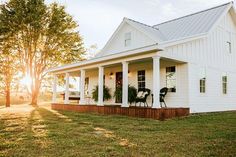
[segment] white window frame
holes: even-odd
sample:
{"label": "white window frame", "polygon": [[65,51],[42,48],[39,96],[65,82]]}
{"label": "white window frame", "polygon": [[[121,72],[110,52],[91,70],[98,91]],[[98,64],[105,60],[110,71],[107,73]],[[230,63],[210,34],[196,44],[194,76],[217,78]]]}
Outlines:
{"label": "white window frame", "polygon": [[206,92],[206,69],[205,68],[201,68],[199,72],[199,91],[201,94],[205,94]]}
{"label": "white window frame", "polygon": [[131,32],[127,32],[129,33],[125,33],[125,37],[123,38],[125,38],[124,43],[125,47],[127,47],[131,45]]}
{"label": "white window frame", "polygon": [[[168,88],[168,92],[172,93],[176,93],[177,91],[177,66],[176,66],[170,66],[165,68],[166,70],[166,87]],[[174,71],[175,76],[174,80],[172,77],[172,79],[168,79],[168,75],[167,77],[168,73],[173,73],[171,72],[167,72],[168,67],[169,68],[173,68],[174,67],[175,69],[175,73]],[[175,82],[175,88],[169,88],[168,85],[168,81],[171,80]],[[171,89],[176,89],[174,91]]]}
{"label": "white window frame", "polygon": [[[142,88],[146,88],[146,71],[144,70],[138,70],[137,73],[137,78],[138,86],[138,90]],[[144,75],[139,75],[139,72],[144,72]],[[139,80],[139,77],[144,77],[144,80]],[[139,85],[140,83],[145,85],[143,86],[145,87],[140,87]]]}
{"label": "white window frame", "polygon": [[222,92],[224,95],[228,94],[228,77],[226,73],[225,72],[222,76]]}

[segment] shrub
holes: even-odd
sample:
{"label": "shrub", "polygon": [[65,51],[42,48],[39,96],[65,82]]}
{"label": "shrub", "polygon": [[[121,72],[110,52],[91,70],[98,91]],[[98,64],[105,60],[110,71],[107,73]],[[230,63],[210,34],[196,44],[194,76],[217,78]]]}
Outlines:
{"label": "shrub", "polygon": [[128,101],[130,104],[134,103],[137,96],[137,89],[135,87],[131,86],[129,86],[128,91]]}
{"label": "shrub", "polygon": [[[128,90],[128,101],[130,104],[134,103],[137,95],[137,89],[134,87],[129,85]],[[122,87],[118,87],[118,89],[117,87],[114,93],[114,97],[119,100],[122,100]]]}
{"label": "shrub", "polygon": [[[104,86],[103,91],[103,98],[104,102],[106,100],[112,99],[110,98],[112,97],[110,93],[110,89],[108,87]],[[92,93],[92,97],[97,103],[98,99],[98,86],[96,86]]]}

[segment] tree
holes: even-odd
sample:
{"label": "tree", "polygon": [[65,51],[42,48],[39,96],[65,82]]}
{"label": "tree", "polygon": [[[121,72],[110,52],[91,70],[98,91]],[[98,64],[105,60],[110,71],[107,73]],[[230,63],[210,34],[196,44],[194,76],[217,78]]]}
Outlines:
{"label": "tree", "polygon": [[84,53],[83,43],[78,31],[78,25],[68,13],[66,13],[65,8],[55,3],[48,5],[45,4],[44,0],[11,0],[5,3],[1,8],[1,15],[0,22],[3,26],[7,33],[11,34],[15,40],[14,45],[16,48],[20,62],[21,68],[25,76],[29,76],[31,79],[31,105],[37,105],[38,97],[42,81],[46,75],[45,71],[50,68],[58,65],[71,63],[76,62],[81,60]]}
{"label": "tree", "polygon": [[11,101],[10,102],[11,87],[12,83],[17,67],[16,53],[13,52],[11,45],[12,45],[11,43],[12,41],[8,39],[9,40],[5,39],[5,41],[0,47],[0,72],[1,82],[2,82],[0,86],[3,88],[3,93],[5,96],[5,103],[6,107],[10,107]]}
{"label": "tree", "polygon": [[97,44],[94,44],[90,46],[90,47],[86,49],[86,53],[85,57],[88,59],[94,58],[95,56],[98,52],[98,48]]}

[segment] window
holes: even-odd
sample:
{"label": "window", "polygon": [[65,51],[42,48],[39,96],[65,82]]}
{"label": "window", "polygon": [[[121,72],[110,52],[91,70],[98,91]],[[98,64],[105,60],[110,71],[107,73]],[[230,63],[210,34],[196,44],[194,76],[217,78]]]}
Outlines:
{"label": "window", "polygon": [[200,93],[205,93],[206,91],[206,78],[202,78],[201,80],[200,78]]}
{"label": "window", "polygon": [[227,94],[227,75],[225,74],[223,74],[222,79],[222,86],[223,94]]}
{"label": "window", "polygon": [[89,77],[86,77],[85,80],[85,91],[86,95],[88,95],[89,89]]}
{"label": "window", "polygon": [[140,70],[142,71],[138,71],[138,89],[142,89],[145,88],[145,70]]}
{"label": "window", "polygon": [[166,70],[166,85],[168,89],[169,92],[176,92],[176,67],[174,66],[172,67],[167,67]]}
{"label": "window", "polygon": [[87,76],[85,79],[85,90],[88,90],[89,82],[89,78]]}
{"label": "window", "polygon": [[125,33],[125,47],[127,47],[131,45],[131,33],[129,32],[130,33]]}
{"label": "window", "polygon": [[206,91],[206,73],[205,69],[201,69],[200,74],[200,93],[205,93]]}

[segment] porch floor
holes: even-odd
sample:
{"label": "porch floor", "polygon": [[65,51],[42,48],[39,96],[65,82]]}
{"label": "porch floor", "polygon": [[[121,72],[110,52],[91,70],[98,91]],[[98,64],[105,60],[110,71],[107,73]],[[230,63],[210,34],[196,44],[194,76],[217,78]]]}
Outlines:
{"label": "porch floor", "polygon": [[109,105],[102,106],[92,105],[79,105],[65,104],[53,103],[50,107],[54,110],[58,110],[71,111],[85,113],[94,113],[106,115],[121,115],[133,117],[148,118],[162,120],[171,118],[178,117],[188,116],[190,112],[189,108],[157,108],[137,107],[125,107]]}

